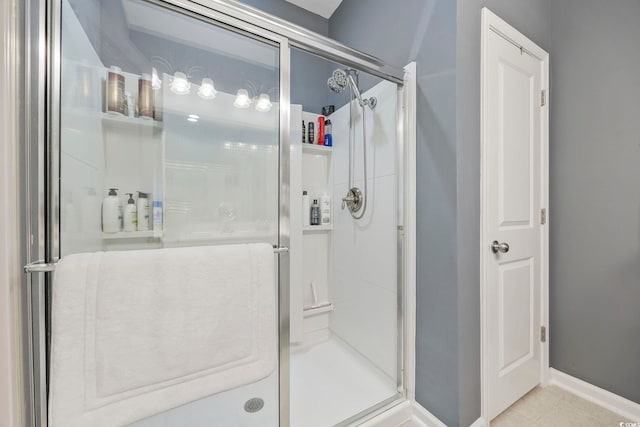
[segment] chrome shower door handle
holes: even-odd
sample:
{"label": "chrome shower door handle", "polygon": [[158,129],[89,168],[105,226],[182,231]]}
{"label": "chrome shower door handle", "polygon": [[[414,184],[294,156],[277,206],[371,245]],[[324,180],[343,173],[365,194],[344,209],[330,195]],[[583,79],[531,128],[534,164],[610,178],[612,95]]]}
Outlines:
{"label": "chrome shower door handle", "polygon": [[28,264],[23,267],[24,272],[29,274],[30,273],[51,272],[56,271],[57,261],[51,262],[47,262],[41,260],[35,261]]}
{"label": "chrome shower door handle", "polygon": [[494,240],[491,245],[491,249],[494,254],[497,254],[498,252],[503,253],[508,253],[510,248],[508,243],[504,242],[501,243],[496,240]]}

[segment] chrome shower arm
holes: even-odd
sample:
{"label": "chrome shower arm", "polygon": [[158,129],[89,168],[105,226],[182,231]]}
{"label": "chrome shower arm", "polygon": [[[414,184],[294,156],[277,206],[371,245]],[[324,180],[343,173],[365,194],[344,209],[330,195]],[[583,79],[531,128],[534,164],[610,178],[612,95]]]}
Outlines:
{"label": "chrome shower arm", "polygon": [[363,99],[358,87],[352,75],[349,73],[348,78],[351,86],[358,101],[359,104],[363,109],[366,105],[372,109],[374,109],[377,104],[377,98],[373,97],[367,99]]}
{"label": "chrome shower arm", "polygon": [[365,105],[358,87],[352,75],[348,73],[348,77],[347,77],[357,99],[361,107]]}

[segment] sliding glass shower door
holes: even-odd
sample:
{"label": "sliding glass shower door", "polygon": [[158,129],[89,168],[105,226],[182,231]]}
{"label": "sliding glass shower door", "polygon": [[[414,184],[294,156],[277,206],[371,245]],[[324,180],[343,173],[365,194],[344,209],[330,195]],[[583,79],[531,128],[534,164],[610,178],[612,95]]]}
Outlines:
{"label": "sliding glass shower door", "polygon": [[[59,131],[58,186],[52,208],[60,210],[58,228],[53,231],[54,250],[62,260],[74,254],[122,251],[132,260],[151,251],[263,242],[276,248],[287,243],[281,235],[282,166],[281,157],[281,52],[279,40],[258,30],[239,29],[217,21],[214,12],[192,5],[190,12],[168,2],[136,0],[62,0],[60,4]],[[102,351],[98,330],[85,345],[84,364],[100,364],[96,378],[84,377],[85,410],[100,413],[102,409],[153,390],[165,389],[163,407],[131,406],[125,422],[139,427],[180,426],[279,426],[279,372],[277,339],[266,345],[260,343],[260,331],[268,330],[278,337],[279,327],[277,305],[268,325],[255,325],[256,317],[231,316],[229,304],[255,311],[260,303],[252,293],[241,297],[227,289],[196,306],[166,306],[163,312],[142,320],[133,313],[118,312],[120,306],[140,297],[141,312],[162,289],[143,289],[150,284],[134,283],[110,303],[100,302],[107,313],[89,326],[121,315],[118,332],[109,337],[111,351]],[[188,400],[170,391],[176,382],[193,381],[214,370],[226,387],[202,388],[197,399]],[[241,379],[224,371],[235,372],[248,354],[273,360],[252,373],[249,365]],[[278,250],[273,257],[274,284],[270,301],[278,304]],[[164,345],[159,355],[151,343],[166,335],[175,341],[175,345]],[[193,291],[189,283],[174,282],[180,296]],[[190,343],[176,338],[199,336],[203,341],[189,350]],[[56,359],[67,355],[54,353],[51,374],[56,379]],[[151,352],[148,365],[139,359],[141,350]],[[217,287],[216,277],[203,277],[209,287]],[[202,345],[206,340],[222,336],[224,340]],[[56,317],[56,305],[65,302],[53,300],[52,313]],[[251,300],[245,306],[233,298]],[[53,340],[62,332],[53,329]],[[191,325],[181,331],[176,325]],[[253,351],[260,344],[263,352]],[[108,419],[96,425],[108,425]]]}

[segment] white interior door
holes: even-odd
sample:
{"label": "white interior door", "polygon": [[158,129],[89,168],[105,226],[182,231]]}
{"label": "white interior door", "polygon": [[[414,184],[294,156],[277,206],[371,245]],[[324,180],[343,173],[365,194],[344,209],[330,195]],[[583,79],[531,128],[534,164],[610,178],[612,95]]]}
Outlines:
{"label": "white interior door", "polygon": [[543,114],[545,74],[545,62],[503,35],[491,30],[486,34],[485,71],[484,81],[485,131],[483,173],[484,186],[483,237],[485,292],[486,356],[485,371],[487,378],[488,419],[492,419],[541,382],[542,348],[540,344],[542,319],[543,243],[541,217],[545,194],[543,173],[546,169],[544,159],[545,121]]}

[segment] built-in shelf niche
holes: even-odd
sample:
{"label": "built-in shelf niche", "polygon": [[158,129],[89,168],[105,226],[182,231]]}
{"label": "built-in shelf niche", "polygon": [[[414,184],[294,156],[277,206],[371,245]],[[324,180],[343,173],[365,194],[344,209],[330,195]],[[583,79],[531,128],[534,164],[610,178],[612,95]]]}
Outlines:
{"label": "built-in shelf niche", "polygon": [[[139,117],[102,111],[99,115],[101,120],[104,156],[104,197],[107,193],[108,188],[118,188],[118,195],[126,208],[128,197],[126,193],[132,193],[137,204],[139,192],[148,193],[149,219],[148,230],[113,233],[102,233],[103,249],[109,250],[130,244],[133,249],[148,246],[152,248],[162,242],[163,230],[159,227],[153,228],[153,201],[162,201],[163,190],[164,138],[164,122],[153,118]],[[125,79],[125,92],[133,94],[134,100],[138,98],[138,82],[141,75],[125,72],[121,72]],[[154,90],[154,105],[156,117],[161,119],[163,92],[166,88]],[[129,109],[135,109],[135,105],[128,105]],[[106,69],[104,75],[108,74]]]}
{"label": "built-in shelf niche", "polygon": [[[301,134],[298,130],[293,146],[298,154],[292,157],[292,166],[295,170],[292,174],[292,179],[299,176],[298,183],[292,185],[292,202],[297,208],[291,211],[299,212],[300,218],[292,222],[300,225],[292,227],[292,233],[299,234],[291,239],[299,245],[293,249],[299,251],[297,264],[292,266],[292,298],[297,298],[292,307],[292,339],[295,345],[304,345],[321,337],[329,337],[329,316],[334,307],[328,291],[332,276],[331,255],[334,205],[331,209],[331,223],[318,225],[304,225],[311,213],[302,209],[302,192],[307,191],[312,206],[314,198],[320,203],[323,195],[327,194],[333,203],[332,191],[333,187],[333,148],[316,144],[302,143]],[[304,119],[306,131],[310,122],[315,124],[317,139],[318,114],[302,112],[300,116],[291,115],[294,125]]]}
{"label": "built-in shelf niche", "polygon": [[145,127],[150,127],[158,129],[162,129],[162,122],[157,120],[138,117],[126,116],[118,114],[108,113],[102,112],[101,117],[103,123],[106,127],[113,126],[121,126],[128,127],[126,126]]}

